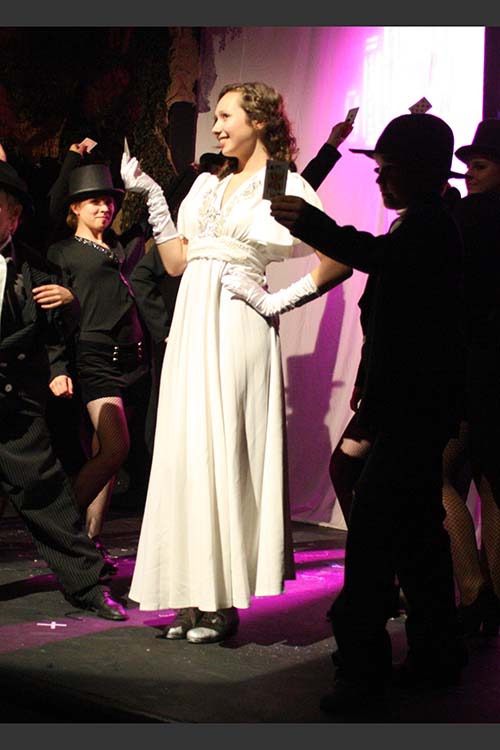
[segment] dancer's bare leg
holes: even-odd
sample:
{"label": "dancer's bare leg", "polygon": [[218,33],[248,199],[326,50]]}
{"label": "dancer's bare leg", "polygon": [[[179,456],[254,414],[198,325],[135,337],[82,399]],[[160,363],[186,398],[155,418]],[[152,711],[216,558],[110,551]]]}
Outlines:
{"label": "dancer's bare leg", "polygon": [[115,474],[128,456],[130,439],[124,407],[121,397],[107,397],[92,401],[87,404],[87,409],[95,431],[92,444],[94,454],[84,465],[77,476],[74,487],[78,505],[86,516],[87,533],[93,538],[100,532],[111,497]]}
{"label": "dancer's bare leg", "polygon": [[342,511],[346,525],[348,526],[353,497],[354,486],[362,471],[371,446],[370,440],[358,429],[354,432],[353,425],[357,418],[353,417],[344,432],[331,456],[329,467],[330,478]]}
{"label": "dancer's bare leg", "polygon": [[[103,526],[111,500],[112,495],[115,482],[115,474],[99,493],[95,499],[88,505],[86,512],[86,527],[87,533],[90,538],[97,538],[102,531]],[[99,444],[96,431],[92,438],[92,456],[96,456],[99,451]]]}

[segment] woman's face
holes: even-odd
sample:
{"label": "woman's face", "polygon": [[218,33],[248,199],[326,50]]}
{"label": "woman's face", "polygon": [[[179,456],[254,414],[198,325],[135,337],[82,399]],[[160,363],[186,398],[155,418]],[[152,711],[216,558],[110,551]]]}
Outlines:
{"label": "woman's face", "polygon": [[94,232],[103,232],[112,222],[115,211],[115,202],[113,197],[104,195],[93,197],[71,204],[71,208],[77,217],[79,227],[83,226]]}
{"label": "woman's face", "polygon": [[482,156],[478,155],[472,157],[467,164],[467,170],[465,178],[467,190],[468,194],[482,193],[491,191],[496,192],[500,192],[500,162],[495,161]]}
{"label": "woman's face", "polygon": [[252,154],[259,139],[259,132],[262,127],[261,123],[255,123],[250,120],[241,105],[240,93],[236,91],[229,91],[217,103],[212,131],[218,139],[223,157],[234,157],[245,160]]}

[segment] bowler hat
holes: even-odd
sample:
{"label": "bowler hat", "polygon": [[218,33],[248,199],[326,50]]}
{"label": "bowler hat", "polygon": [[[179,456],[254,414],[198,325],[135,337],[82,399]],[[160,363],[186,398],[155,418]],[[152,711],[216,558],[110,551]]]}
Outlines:
{"label": "bowler hat", "polygon": [[362,153],[372,158],[377,154],[393,160],[398,164],[409,167],[419,168],[423,167],[441,170],[449,177],[464,177],[464,175],[450,171],[453,154],[454,138],[452,130],[441,118],[427,114],[405,114],[395,118],[384,129],[378,139],[374,149],[349,149],[354,153]]}
{"label": "bowler hat", "polygon": [[121,205],[125,192],[123,189],[115,188],[113,184],[111,173],[108,167],[103,164],[92,164],[74,168],[70,173],[69,180],[68,194],[65,201],[68,205],[73,202],[81,201],[97,195],[111,195],[115,200],[117,204],[117,208]]}
{"label": "bowler hat", "polygon": [[30,214],[34,214],[34,204],[28,192],[27,185],[18,175],[14,168],[6,162],[0,160],[0,187],[14,196],[21,204],[26,212]]}
{"label": "bowler hat", "polygon": [[468,145],[460,147],[455,153],[458,158],[466,164],[473,155],[482,155],[496,161],[500,161],[500,120],[493,118],[489,118],[480,122],[476,130],[472,143]]}
{"label": "bowler hat", "polygon": [[215,170],[225,164],[226,160],[220,152],[216,153],[210,152],[204,152],[200,157],[198,161],[199,167],[200,172],[205,171],[210,171]]}

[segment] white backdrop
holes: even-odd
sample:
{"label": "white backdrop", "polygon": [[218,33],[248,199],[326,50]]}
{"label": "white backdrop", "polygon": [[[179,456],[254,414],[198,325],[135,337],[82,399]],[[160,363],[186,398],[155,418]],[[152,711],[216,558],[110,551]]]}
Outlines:
{"label": "white backdrop", "polygon": [[[378,234],[384,232],[395,215],[383,208],[375,182],[374,163],[363,155],[350,154],[349,147],[373,147],[384,126],[394,117],[408,112],[408,108],[424,95],[432,105],[430,112],[447,120],[455,134],[455,148],[470,143],[482,114],[484,47],[484,27],[258,27],[204,28],[199,115],[195,156],[218,148],[211,132],[214,105],[223,85],[239,81],[263,80],[283,93],[300,149],[297,165],[300,172],[325,141],[333,125],[343,119],[351,106],[360,106],[354,131],[340,149],[343,157],[318,190],[326,212],[339,222]],[[281,336],[285,379],[292,516],[296,520],[345,528],[343,517],[327,473],[330,455],[351,416],[349,400],[358,364],[361,342],[358,301],[366,284],[366,275],[357,271],[340,287],[310,304],[281,316]],[[268,274],[271,290],[285,286],[308,272],[318,262],[315,255],[272,265]],[[453,169],[462,173],[464,165],[454,159]],[[450,181],[465,195],[461,180]]]}

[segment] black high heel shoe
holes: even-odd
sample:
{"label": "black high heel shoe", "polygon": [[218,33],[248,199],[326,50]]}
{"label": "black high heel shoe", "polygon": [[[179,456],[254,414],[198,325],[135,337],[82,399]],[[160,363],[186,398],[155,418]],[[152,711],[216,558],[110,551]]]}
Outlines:
{"label": "black high heel shoe", "polygon": [[484,588],[480,592],[475,601],[468,605],[458,605],[458,617],[461,628],[464,637],[472,637],[482,634],[486,636],[497,636],[500,628],[500,603],[496,596],[490,589]]}
{"label": "black high heel shoe", "polygon": [[489,595],[483,619],[481,634],[488,637],[496,637],[499,635],[500,627],[500,601],[493,591],[488,591]]}
{"label": "black high heel shoe", "polygon": [[103,559],[104,563],[103,574],[107,576],[111,576],[116,575],[119,569],[118,565],[111,557],[109,552],[98,537],[93,537],[92,540]]}

